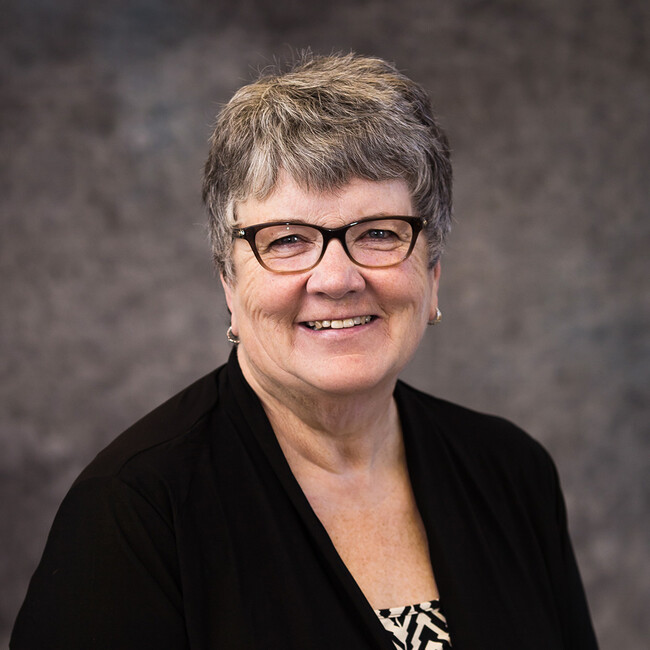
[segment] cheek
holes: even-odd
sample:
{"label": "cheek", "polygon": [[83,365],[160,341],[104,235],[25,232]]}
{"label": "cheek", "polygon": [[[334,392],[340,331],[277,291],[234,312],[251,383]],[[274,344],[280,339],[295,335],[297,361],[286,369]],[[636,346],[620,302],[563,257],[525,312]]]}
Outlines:
{"label": "cheek", "polygon": [[248,320],[253,326],[257,323],[265,323],[270,327],[292,323],[298,307],[299,290],[294,283],[283,281],[282,276],[270,276],[262,281],[258,278],[246,279],[242,277],[237,288],[237,303],[240,320]]}
{"label": "cheek", "polygon": [[383,285],[382,294],[396,305],[408,310],[417,312],[428,313],[431,300],[433,279],[426,271],[419,268],[405,268],[402,273],[387,278]]}

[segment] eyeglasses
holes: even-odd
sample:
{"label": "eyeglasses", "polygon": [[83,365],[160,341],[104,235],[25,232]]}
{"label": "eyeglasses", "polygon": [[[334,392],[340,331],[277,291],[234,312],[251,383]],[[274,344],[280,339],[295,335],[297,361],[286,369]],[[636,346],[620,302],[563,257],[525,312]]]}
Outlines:
{"label": "eyeglasses", "polygon": [[270,222],[233,229],[233,237],[247,240],[259,263],[269,271],[282,274],[297,273],[310,270],[320,262],[331,239],[337,239],[352,262],[364,268],[383,268],[397,265],[409,257],[415,245],[418,235],[427,223],[426,218],[414,216],[391,216],[363,219],[338,228],[328,228],[297,222]]}

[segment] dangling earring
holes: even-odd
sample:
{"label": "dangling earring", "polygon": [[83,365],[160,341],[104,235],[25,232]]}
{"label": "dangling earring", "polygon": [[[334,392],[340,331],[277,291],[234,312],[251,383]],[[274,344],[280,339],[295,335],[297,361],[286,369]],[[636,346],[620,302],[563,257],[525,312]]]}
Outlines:
{"label": "dangling earring", "polygon": [[226,336],[229,342],[235,345],[236,345],[240,343],[240,338],[233,334],[232,326],[229,326],[226,333]]}
{"label": "dangling earring", "polygon": [[436,325],[441,322],[442,318],[442,313],[438,307],[436,309],[436,314],[433,320],[429,321],[427,325]]}

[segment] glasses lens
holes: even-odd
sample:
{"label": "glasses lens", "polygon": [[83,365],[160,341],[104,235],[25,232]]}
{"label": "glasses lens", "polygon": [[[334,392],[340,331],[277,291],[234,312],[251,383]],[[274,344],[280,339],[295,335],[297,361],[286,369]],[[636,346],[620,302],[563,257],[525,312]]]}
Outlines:
{"label": "glasses lens", "polygon": [[409,222],[398,219],[379,219],[377,220],[365,221],[350,228],[346,234],[346,243],[351,256],[356,262],[365,266],[374,267],[388,266],[399,263],[406,258],[410,250],[413,237],[413,229]]}
{"label": "glasses lens", "polygon": [[288,225],[274,225],[260,229],[255,235],[255,243],[259,256],[267,267],[274,271],[298,271],[307,269],[317,262],[322,246],[322,236],[319,231],[309,226],[297,224]]}

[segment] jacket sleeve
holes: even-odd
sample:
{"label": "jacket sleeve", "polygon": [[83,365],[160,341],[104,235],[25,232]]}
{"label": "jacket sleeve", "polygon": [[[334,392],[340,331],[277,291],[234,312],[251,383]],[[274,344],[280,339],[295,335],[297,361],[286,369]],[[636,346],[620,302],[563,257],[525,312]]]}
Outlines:
{"label": "jacket sleeve", "polygon": [[88,478],[72,487],[55,518],[41,562],[31,581],[26,598],[15,624],[10,646],[14,650],[116,650],[151,648],[181,650],[188,647],[184,621],[171,511],[162,498],[148,497],[116,477]]}
{"label": "jacket sleeve", "polygon": [[576,650],[597,650],[597,643],[589,612],[586,598],[569,534],[566,508],[557,470],[549,456],[549,477],[551,488],[551,501],[554,505],[554,520],[543,535],[547,549],[548,568],[553,586],[562,633],[565,648]]}

